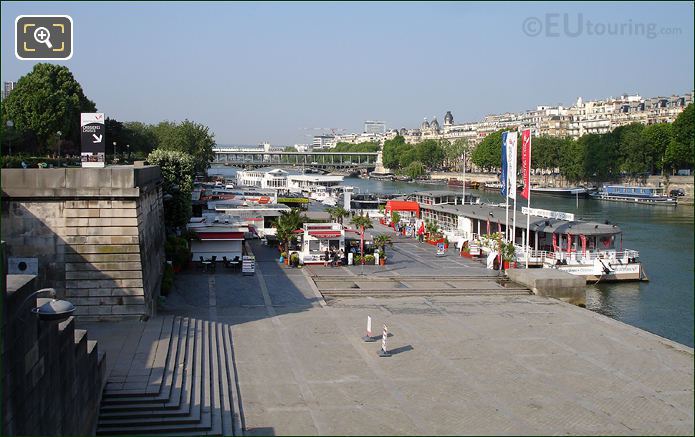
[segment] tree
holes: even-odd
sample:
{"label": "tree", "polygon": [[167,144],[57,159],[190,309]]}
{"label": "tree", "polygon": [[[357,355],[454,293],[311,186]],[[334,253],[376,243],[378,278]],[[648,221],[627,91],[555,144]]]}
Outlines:
{"label": "tree", "polygon": [[[285,251],[289,252],[289,242],[294,234],[294,231],[302,227],[304,222],[306,221],[306,217],[302,214],[299,209],[291,209],[290,211],[284,212],[277,218],[275,223],[276,231],[276,236],[282,244]],[[290,256],[288,252],[286,256]]]}
{"label": "tree", "polygon": [[396,169],[400,167],[400,155],[405,148],[410,146],[406,144],[403,136],[398,135],[392,139],[385,141],[382,150],[382,155],[383,165],[388,168]]}
{"label": "tree", "polygon": [[334,207],[330,207],[326,209],[332,219],[336,222],[342,224],[343,222],[343,218],[349,216],[349,212],[342,207],[338,206]]}
{"label": "tree", "polygon": [[214,157],[212,149],[215,143],[214,138],[214,134],[210,133],[208,127],[188,120],[185,120],[178,124],[168,121],[161,122],[153,129],[158,143],[158,147],[167,150],[176,150],[190,154],[194,159],[196,173],[205,173]]}
{"label": "tree", "polygon": [[405,168],[403,172],[408,176],[413,179],[415,179],[425,174],[425,168],[423,164],[419,161],[413,161]]}
{"label": "tree", "polygon": [[674,171],[680,167],[692,167],[694,159],[693,155],[695,147],[695,115],[692,103],[677,117],[672,126],[672,131],[673,137],[667,147],[665,154],[664,165]]}
{"label": "tree", "polygon": [[425,140],[415,145],[415,151],[414,160],[420,161],[425,166],[430,169],[437,168],[441,166],[444,159],[444,151],[438,142],[434,140]]}
{"label": "tree", "polygon": [[[31,72],[20,78],[12,93],[3,101],[2,110],[2,125],[8,120],[14,121],[14,129],[20,132],[31,132],[35,137],[41,151],[46,151],[51,146],[56,146],[55,136],[58,131],[62,133],[61,137],[75,145],[80,143],[80,112],[96,112],[96,105],[86,97],[81,86],[67,67],[55,64],[37,63]],[[13,150],[22,151],[21,144],[13,145]]]}
{"label": "tree", "polygon": [[461,162],[462,167],[464,165],[463,160],[464,154],[466,154],[469,161],[471,157],[470,153],[472,149],[467,139],[463,138],[459,138],[452,143],[444,144],[444,152],[448,167],[450,168],[454,168],[457,162]]}
{"label": "tree", "polygon": [[654,167],[651,161],[652,156],[648,148],[648,143],[643,135],[644,125],[637,123],[633,123],[619,128],[614,131],[618,145],[619,153],[619,170],[623,173],[630,175],[637,175],[645,173],[649,171]]}
{"label": "tree", "polygon": [[390,235],[386,234],[379,234],[373,238],[374,244],[376,247],[380,249],[383,254],[382,255],[385,260],[386,254],[385,248],[388,244],[388,246],[392,247],[393,243]]}
{"label": "tree", "polygon": [[359,215],[355,215],[351,220],[351,224],[356,227],[360,229],[361,243],[361,247],[360,254],[363,265],[364,263],[364,230],[368,229],[373,227],[371,220],[367,216]]}
{"label": "tree", "polygon": [[[584,178],[585,173],[584,168],[584,142],[576,141],[570,141],[560,152],[560,162],[559,167],[560,171],[565,178],[570,181],[578,181]],[[533,153],[533,144],[532,146],[532,155]]]}
{"label": "tree", "polygon": [[195,173],[195,164],[192,158],[188,155],[179,151],[166,150],[158,149],[149,154],[147,158],[148,162],[154,165],[158,165],[161,169],[163,181],[163,191],[170,196],[164,203],[164,209],[165,223],[169,228],[184,227],[188,222],[191,216],[191,195]]}
{"label": "tree", "polygon": [[153,126],[139,122],[124,122],[123,125],[124,130],[123,137],[121,141],[127,145],[130,145],[130,149],[131,153],[137,156],[144,157],[158,147],[158,141]]}
{"label": "tree", "polygon": [[487,170],[491,170],[495,168],[500,168],[501,162],[502,130],[500,130],[489,134],[480,142],[474,150],[471,158],[473,162],[479,167]]}
{"label": "tree", "polygon": [[666,150],[672,139],[672,125],[665,123],[657,123],[646,127],[643,132],[644,137],[650,154],[653,167],[651,170],[652,174],[654,169],[663,170]]}

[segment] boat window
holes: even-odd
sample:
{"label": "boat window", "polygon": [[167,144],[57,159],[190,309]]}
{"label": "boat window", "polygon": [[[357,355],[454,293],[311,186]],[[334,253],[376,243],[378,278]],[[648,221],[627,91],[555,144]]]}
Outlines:
{"label": "boat window", "polygon": [[309,243],[309,248],[310,252],[316,252],[320,250],[320,241],[318,240],[310,240]]}

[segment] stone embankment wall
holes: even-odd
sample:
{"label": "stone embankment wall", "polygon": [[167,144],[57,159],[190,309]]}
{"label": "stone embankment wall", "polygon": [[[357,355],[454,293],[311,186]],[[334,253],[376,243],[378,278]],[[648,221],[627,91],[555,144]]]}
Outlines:
{"label": "stone embankment wall", "polygon": [[7,243],[10,261],[19,258],[38,258],[38,281],[41,286],[55,287],[59,296],[69,300],[77,306],[76,315],[90,319],[116,319],[154,314],[164,263],[164,234],[160,168],[154,166],[136,167],[124,167],[53,169],[8,169],[2,171],[2,234]]}
{"label": "stone embankment wall", "polygon": [[98,352],[97,342],[89,339],[85,330],[75,329],[73,316],[62,322],[52,321],[41,321],[29,311],[36,306],[36,297],[26,300],[37,288],[35,275],[5,275],[6,267],[3,271],[2,298],[2,321],[3,339],[1,354],[3,371],[2,392],[2,435],[94,435],[101,395],[106,376],[106,366],[105,355]]}

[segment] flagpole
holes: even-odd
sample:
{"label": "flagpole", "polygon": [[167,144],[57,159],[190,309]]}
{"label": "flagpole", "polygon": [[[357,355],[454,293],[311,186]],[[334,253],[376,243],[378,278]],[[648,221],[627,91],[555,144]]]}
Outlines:
{"label": "flagpole", "polygon": [[[531,149],[532,145],[531,136],[531,130],[528,128],[528,145],[527,156],[525,157],[526,161],[525,178],[525,189],[527,193],[527,215],[526,238],[525,244],[526,246],[526,268],[529,269],[529,260],[531,252],[530,245],[530,204],[531,192],[530,188],[531,184],[530,173],[532,159]],[[526,136],[522,134],[522,148],[525,148],[524,140]]]}

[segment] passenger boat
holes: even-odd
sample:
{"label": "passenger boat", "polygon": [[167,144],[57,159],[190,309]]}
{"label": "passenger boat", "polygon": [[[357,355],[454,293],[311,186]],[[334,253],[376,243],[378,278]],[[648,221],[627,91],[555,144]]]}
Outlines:
{"label": "passenger boat", "polygon": [[590,193],[590,189],[583,187],[570,187],[566,188],[544,187],[533,187],[533,185],[530,189],[531,193],[536,194],[541,194],[557,196],[566,197],[588,197]]}
{"label": "passenger boat", "polygon": [[676,199],[665,195],[664,188],[616,185],[604,185],[600,191],[591,194],[592,198],[600,200],[614,201],[640,204],[674,206],[678,205]]}
{"label": "passenger boat", "polygon": [[[453,187],[463,187],[463,181],[460,180],[456,178],[449,178],[447,182],[447,185]],[[481,187],[480,186],[479,182],[475,181],[466,181],[466,188],[474,189],[478,189]]]}

